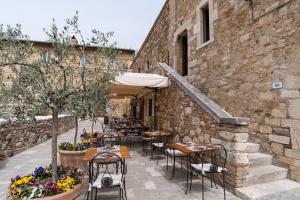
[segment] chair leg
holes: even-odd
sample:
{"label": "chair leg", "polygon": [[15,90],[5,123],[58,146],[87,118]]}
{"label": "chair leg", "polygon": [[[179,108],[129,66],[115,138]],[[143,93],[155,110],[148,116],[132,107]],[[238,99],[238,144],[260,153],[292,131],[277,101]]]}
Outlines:
{"label": "chair leg", "polygon": [[183,159],[184,158],[180,157],[181,161],[181,168],[182,170],[183,163]]}
{"label": "chair leg", "polygon": [[157,164],[158,164],[160,152],[160,148],[158,146],[157,151]]}
{"label": "chair leg", "polygon": [[123,188],[125,196],[125,200],[127,200],[127,196],[126,187],[126,183],[124,179],[124,188]]}
{"label": "chair leg", "polygon": [[213,188],[213,184],[212,181],[213,181],[212,177],[212,173],[210,173],[210,176],[211,188]]}
{"label": "chair leg", "polygon": [[204,179],[203,175],[201,175],[202,179],[202,200],[204,200]]}
{"label": "chair leg", "polygon": [[154,148],[152,144],[151,145],[151,155],[150,162],[153,158],[153,154]]}
{"label": "chair leg", "polygon": [[192,188],[192,184],[193,172],[191,166],[190,168],[190,191]]}
{"label": "chair leg", "polygon": [[226,200],[226,196],[225,183],[225,179],[224,172],[222,173],[223,179],[223,186],[224,196],[224,200]]}
{"label": "chair leg", "polygon": [[176,162],[174,154],[171,158],[173,159],[173,167],[171,179],[174,177],[175,177],[175,163],[176,165],[175,160]]}
{"label": "chair leg", "polygon": [[168,151],[166,156],[167,160],[167,172],[168,170]]}
{"label": "chair leg", "polygon": [[97,200],[98,190],[96,187],[95,200]]}
{"label": "chair leg", "polygon": [[213,181],[216,188],[217,190],[218,188],[218,187],[216,183],[214,174],[212,174]]}

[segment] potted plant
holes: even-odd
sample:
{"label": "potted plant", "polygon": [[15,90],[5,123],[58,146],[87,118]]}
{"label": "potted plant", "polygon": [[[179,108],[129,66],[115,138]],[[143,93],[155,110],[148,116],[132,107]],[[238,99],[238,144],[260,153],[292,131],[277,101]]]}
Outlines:
{"label": "potted plant", "polygon": [[18,176],[12,179],[11,178],[11,183],[7,191],[7,200],[31,199],[46,200],[59,200],[66,199],[70,200],[75,199],[79,197],[82,191],[83,185],[83,172],[77,168],[73,169],[68,167],[60,166],[57,167],[58,177],[57,182],[52,182],[52,168],[50,164],[49,166],[45,167],[37,167],[32,174],[27,175],[22,177]]}
{"label": "potted plant", "polygon": [[86,172],[88,169],[88,163],[82,160],[85,153],[87,149],[91,147],[91,141],[88,139],[86,139],[81,142],[77,144],[73,144],[68,142],[61,143],[58,147],[58,151],[60,160],[60,164],[63,166],[69,167],[78,168]]}

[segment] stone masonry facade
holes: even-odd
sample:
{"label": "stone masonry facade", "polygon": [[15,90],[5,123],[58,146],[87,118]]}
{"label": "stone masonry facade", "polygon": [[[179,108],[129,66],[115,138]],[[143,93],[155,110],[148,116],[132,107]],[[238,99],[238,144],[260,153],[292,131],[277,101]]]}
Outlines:
{"label": "stone masonry facade", "polygon": [[[275,156],[277,162],[290,169],[290,178],[300,182],[300,37],[300,0],[269,0],[265,1],[253,0],[253,9],[249,6],[249,2],[241,0],[168,0],[165,4],[161,12],[136,57],[132,67],[134,71],[159,73],[166,75],[162,70],[157,68],[157,62],[165,63],[179,71],[178,37],[186,30],[188,38],[188,75],[184,77],[193,85],[228,112],[234,116],[250,118],[251,122],[248,126],[218,124],[172,81],[170,87],[158,91],[156,104],[157,118],[157,128],[175,131],[177,140],[190,140],[202,142],[217,142],[221,140],[229,152],[229,173],[234,173],[230,181],[228,176],[226,181],[233,187],[242,187],[248,168],[247,154],[245,150],[247,141],[259,143],[264,151]],[[208,4],[210,20],[210,41],[202,42],[202,28],[201,7]],[[153,121],[153,117],[148,117],[147,112],[148,108],[147,99],[153,98],[153,94],[149,94],[138,101],[143,101],[144,111],[143,119],[149,125]],[[279,81],[283,85],[277,89],[272,88],[272,84]]]}
{"label": "stone masonry facade", "polygon": [[[44,120],[39,120],[34,123],[23,123],[19,122],[7,123],[0,124],[0,151],[2,155],[0,157],[4,157],[11,156],[26,150],[34,146],[44,142],[51,138],[52,124],[52,119],[48,119]],[[70,129],[75,127],[75,119],[72,117],[59,117],[59,133],[63,133]]]}

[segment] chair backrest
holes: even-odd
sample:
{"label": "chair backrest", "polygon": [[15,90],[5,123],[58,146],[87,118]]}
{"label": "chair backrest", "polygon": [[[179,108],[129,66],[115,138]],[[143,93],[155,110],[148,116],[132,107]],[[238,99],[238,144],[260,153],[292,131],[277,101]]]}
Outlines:
{"label": "chair backrest", "polygon": [[[101,152],[94,156],[94,157],[91,161],[89,167],[89,182],[92,183],[98,178],[99,174],[103,176],[111,176],[114,172],[112,171],[116,170],[117,173],[122,175],[122,181],[127,171],[125,164],[125,163],[121,157],[117,154],[110,152]],[[101,168],[102,170],[100,174],[100,172]]]}
{"label": "chair backrest", "polygon": [[210,162],[218,167],[220,167],[225,168],[227,160],[227,151],[225,147],[221,144],[210,144],[212,145],[207,145],[209,146],[205,148],[204,152],[205,156],[207,156],[210,160]]}

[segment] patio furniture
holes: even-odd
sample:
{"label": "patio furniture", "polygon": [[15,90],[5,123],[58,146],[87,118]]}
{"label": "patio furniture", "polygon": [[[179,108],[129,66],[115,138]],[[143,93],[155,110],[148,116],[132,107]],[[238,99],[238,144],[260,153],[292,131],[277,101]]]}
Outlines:
{"label": "patio furniture", "polygon": [[[208,145],[202,144],[196,144],[191,142],[189,143],[183,143],[177,142],[179,143],[173,143],[169,145],[169,147],[170,149],[177,150],[187,155],[186,161],[186,189],[185,194],[187,194],[188,189],[189,179],[190,159],[192,155],[198,154],[202,152]],[[173,168],[173,172],[172,173],[171,178],[174,177],[175,172],[175,168]]]}
{"label": "patio furniture", "polygon": [[[87,149],[83,158],[83,161],[85,161],[89,163],[89,169],[93,166],[92,162],[96,155],[100,153],[103,153],[109,151],[112,153],[117,154],[122,160],[125,167],[126,167],[126,159],[130,159],[131,157],[128,147],[124,146],[120,146],[117,148],[102,148],[104,147],[98,148],[91,148]],[[125,199],[127,199],[126,194],[126,189],[125,178],[124,181],[124,191]],[[88,191],[92,189],[90,188],[87,192],[87,198],[88,198],[91,191]],[[120,170],[117,168],[121,167],[121,165],[117,165],[120,167],[115,167],[117,173]],[[92,175],[92,172],[89,172],[89,176]],[[92,179],[89,179],[89,183],[91,180]],[[96,166],[97,168],[97,165]]]}
{"label": "patio furniture", "polygon": [[172,133],[168,131],[152,131],[154,132],[146,131],[148,132],[144,132],[144,136],[148,137],[150,138],[151,150],[151,155],[150,160],[154,159],[153,158],[153,154],[156,149],[157,151],[157,163],[158,163],[160,152],[162,152],[164,153],[172,135]]}
{"label": "patio furniture", "polygon": [[[204,200],[204,182],[203,178],[208,174],[210,175],[211,185],[212,188],[212,182],[213,180],[215,185],[217,189],[217,186],[215,180],[214,174],[221,174],[222,176],[223,187],[224,193],[224,199],[226,199],[225,189],[225,185],[224,176],[226,171],[227,171],[225,167],[227,160],[227,152],[224,146],[220,144],[213,144],[215,145],[210,145],[203,150],[199,155],[201,160],[201,163],[195,164],[190,164],[191,168],[190,173],[191,173],[190,184],[190,191],[192,187],[192,180],[193,172],[195,172],[197,176],[201,175],[202,181],[202,200]],[[206,160],[210,160],[207,163]]]}
{"label": "patio furniture", "polygon": [[116,132],[107,132],[105,133],[103,135],[103,133],[99,135],[99,140],[101,145],[99,146],[104,146],[109,145],[111,146],[116,145],[120,145],[121,143],[121,141],[124,136],[124,134],[120,132],[114,133]]}
{"label": "patio furniture", "polygon": [[[125,162],[118,154],[110,152],[101,152],[94,156],[94,158],[90,161],[89,170],[89,183],[88,194],[87,198],[89,198],[89,193],[92,200],[93,195],[93,191],[95,191],[94,199],[97,199],[98,190],[108,189],[112,189],[116,188],[119,189],[119,199],[123,199],[127,199],[126,195],[125,178],[126,170],[126,166]],[[114,174],[113,169],[116,169],[116,174]]]}
{"label": "patio furniture", "polygon": [[127,141],[129,142],[131,146],[138,142],[142,141],[142,133],[147,130],[150,129],[144,125],[141,120],[139,120],[135,118],[120,118],[114,117],[113,120],[112,126],[115,131],[119,131],[123,133],[126,137]]}
{"label": "patio furniture", "polygon": [[183,158],[187,158],[188,155],[178,150],[173,149],[169,148],[167,148],[166,151],[167,157],[166,155],[167,159],[167,172],[168,170],[169,165],[168,160],[169,156],[171,156],[171,160],[173,160],[173,174],[171,178],[172,179],[175,175],[175,170],[176,158],[180,158],[181,164],[181,169],[182,167]]}
{"label": "patio furniture", "polygon": [[150,147],[151,143],[151,139],[152,141],[151,137],[149,137],[143,136],[142,139],[142,146],[143,154],[146,154],[147,155],[149,150],[151,150],[151,145]]}

